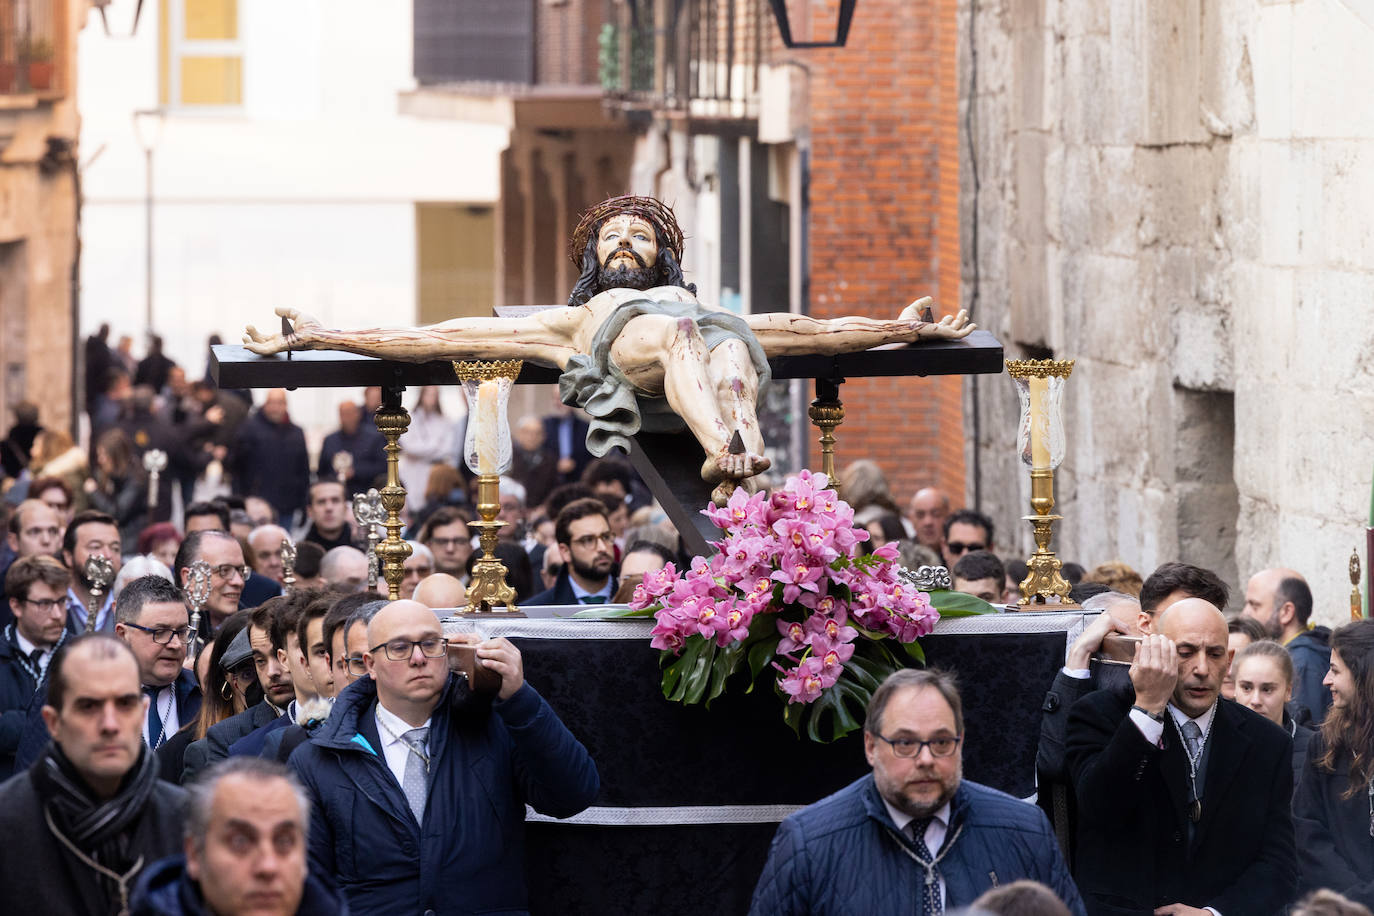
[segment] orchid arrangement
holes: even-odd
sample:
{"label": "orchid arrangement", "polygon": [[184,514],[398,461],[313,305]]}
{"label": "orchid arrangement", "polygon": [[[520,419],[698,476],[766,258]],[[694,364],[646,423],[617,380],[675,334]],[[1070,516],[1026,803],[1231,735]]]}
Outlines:
{"label": "orchid arrangement", "polygon": [[853,525],[853,510],[829,488],[827,476],[803,470],[777,492],[749,494],[738,488],[725,507],[702,510],[725,534],[712,557],[697,557],[684,573],[670,564],[659,572],[646,574],[629,607],[655,616],[651,645],[665,652],[664,694],[671,700],[689,703],[708,702],[721,694],[729,677],[747,666],[750,691],[765,671],[786,703],[783,716],[794,729],[815,740],[833,740],[861,727],[868,700],[881,681],[909,659],[925,662],[917,638],[929,634],[940,615],[927,595],[900,576],[895,542],[862,556],[858,546],[870,536]]}

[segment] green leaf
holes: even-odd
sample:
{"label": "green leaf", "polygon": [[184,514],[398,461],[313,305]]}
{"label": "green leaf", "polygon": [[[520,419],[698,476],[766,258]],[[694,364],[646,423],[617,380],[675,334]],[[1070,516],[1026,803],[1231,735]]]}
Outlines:
{"label": "green leaf", "polygon": [[654,608],[647,608],[640,610],[636,610],[626,607],[614,607],[596,606],[577,611],[572,617],[582,619],[613,619],[636,618],[650,618],[654,612]]}
{"label": "green leaf", "polygon": [[[856,650],[838,681],[811,704],[787,703],[784,708],[784,720],[800,736],[804,731],[807,739],[820,743],[829,743],[861,728],[872,694],[886,677],[903,665],[884,643],[877,641],[862,641],[855,644]],[[779,696],[786,702],[788,696],[778,689]]]}
{"label": "green leaf", "polygon": [[[667,666],[664,672],[662,687],[665,698],[671,701],[689,703],[698,703],[709,682],[710,664],[715,651],[715,643],[698,636],[689,638],[681,654]],[[665,651],[663,657],[665,661],[673,656]]]}
{"label": "green leaf", "polygon": [[922,667],[925,666],[926,661],[923,649],[918,640],[910,643],[902,644],[902,646],[908,656]]}
{"label": "green leaf", "polygon": [[723,693],[726,681],[734,672],[744,657],[743,644],[737,641],[724,649],[717,649],[712,665],[709,688],[709,692],[706,697],[706,704],[709,709],[710,702]]}
{"label": "green leaf", "polygon": [[956,618],[976,615],[1000,613],[997,609],[987,602],[974,596],[958,592],[940,589],[929,591],[930,604],[940,613],[941,618]]}

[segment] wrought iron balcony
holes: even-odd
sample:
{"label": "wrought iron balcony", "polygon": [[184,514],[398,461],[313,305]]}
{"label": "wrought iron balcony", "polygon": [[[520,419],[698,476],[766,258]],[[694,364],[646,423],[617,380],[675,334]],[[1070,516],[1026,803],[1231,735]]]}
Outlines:
{"label": "wrought iron balcony", "polygon": [[49,96],[60,94],[59,48],[64,37],[60,29],[62,10],[54,0],[11,0],[0,3],[0,96],[28,95]]}
{"label": "wrought iron balcony", "polygon": [[766,52],[766,42],[773,25],[765,0],[678,0],[664,4],[648,0],[629,0],[617,5],[616,16],[603,26],[600,39],[599,70],[602,88],[626,110],[661,110],[708,118],[739,119],[756,117],[760,65]]}

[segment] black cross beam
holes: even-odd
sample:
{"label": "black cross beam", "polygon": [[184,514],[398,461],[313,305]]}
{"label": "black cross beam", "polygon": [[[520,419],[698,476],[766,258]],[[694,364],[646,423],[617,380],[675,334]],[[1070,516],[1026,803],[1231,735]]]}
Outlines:
{"label": "black cross beam", "polygon": [[[399,405],[399,391],[411,386],[458,384],[451,361],[416,363],[384,360],[336,351],[301,351],[261,358],[241,345],[217,345],[212,348],[210,372],[220,388],[342,388],[378,386]],[[774,379],[813,378],[817,395],[836,396],[845,378],[995,374],[1003,372],[1003,346],[987,331],[977,330],[962,340],[893,345],[847,354],[780,356],[770,360]],[[638,435],[630,459],[683,537],[687,551],[697,556],[709,553],[708,540],[718,538],[719,532],[697,511],[709,502],[711,487],[700,480],[701,449],[688,432],[670,435]],[[526,361],[517,384],[552,384],[558,382],[558,369]]]}

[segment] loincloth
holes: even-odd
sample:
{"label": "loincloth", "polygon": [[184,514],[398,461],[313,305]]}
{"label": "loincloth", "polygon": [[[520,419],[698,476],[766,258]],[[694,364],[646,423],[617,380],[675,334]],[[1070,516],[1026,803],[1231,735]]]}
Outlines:
{"label": "loincloth", "polygon": [[622,302],[597,331],[591,343],[589,354],[578,354],[569,359],[559,381],[560,397],[564,403],[582,408],[590,417],[586,446],[591,454],[602,458],[613,446],[629,452],[631,436],[639,432],[677,432],[687,426],[665,399],[640,392],[611,359],[611,346],[630,320],[641,315],[662,315],[674,318],[690,318],[700,331],[708,352],[727,340],[740,340],[747,346],[761,391],[771,378],[771,369],[761,345],[744,319],[732,313],[704,309],[698,301],[658,300],[646,296]]}

